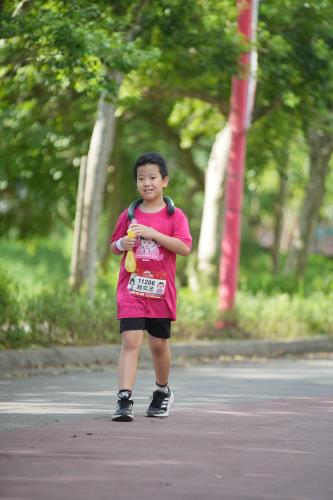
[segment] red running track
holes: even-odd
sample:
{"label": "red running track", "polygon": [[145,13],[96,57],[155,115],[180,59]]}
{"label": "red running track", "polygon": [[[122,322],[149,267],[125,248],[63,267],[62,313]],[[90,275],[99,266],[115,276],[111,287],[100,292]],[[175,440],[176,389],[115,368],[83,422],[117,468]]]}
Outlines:
{"label": "red running track", "polygon": [[111,417],[101,417],[87,421],[21,429],[0,433],[0,499],[5,500],[68,500],[133,500],[183,500],[244,500],[333,500],[333,400],[325,397],[301,397],[258,402],[233,403],[177,409],[166,420],[150,419],[138,414],[132,423],[111,422]]}

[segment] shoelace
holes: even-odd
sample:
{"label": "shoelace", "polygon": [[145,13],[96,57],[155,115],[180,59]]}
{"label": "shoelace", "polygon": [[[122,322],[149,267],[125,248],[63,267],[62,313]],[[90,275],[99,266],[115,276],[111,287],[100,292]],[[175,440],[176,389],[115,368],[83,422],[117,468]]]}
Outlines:
{"label": "shoelace", "polygon": [[123,399],[119,399],[118,402],[119,406],[121,409],[125,409],[130,408],[132,404],[132,400],[124,398]]}
{"label": "shoelace", "polygon": [[166,398],[169,398],[169,394],[168,393],[164,393],[160,391],[155,391],[152,396],[151,399],[152,399],[151,406],[159,408],[162,404]]}

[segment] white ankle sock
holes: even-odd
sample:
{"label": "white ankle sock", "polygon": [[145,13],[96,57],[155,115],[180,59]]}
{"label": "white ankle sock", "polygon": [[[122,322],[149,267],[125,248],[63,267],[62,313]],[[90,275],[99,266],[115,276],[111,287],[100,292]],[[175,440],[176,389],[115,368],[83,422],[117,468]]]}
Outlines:
{"label": "white ankle sock", "polygon": [[154,390],[157,390],[161,392],[163,392],[167,394],[169,391],[168,383],[164,385],[159,385],[156,381],[156,389]]}

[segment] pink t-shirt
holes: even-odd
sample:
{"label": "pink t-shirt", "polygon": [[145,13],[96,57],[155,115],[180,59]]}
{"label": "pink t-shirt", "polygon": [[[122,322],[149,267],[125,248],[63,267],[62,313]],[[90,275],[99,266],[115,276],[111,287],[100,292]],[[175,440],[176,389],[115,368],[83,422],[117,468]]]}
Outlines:
{"label": "pink t-shirt", "polygon": [[[128,273],[124,267],[126,251],[122,259],[119,274],[117,289],[117,315],[118,319],[133,317],[164,318],[176,319],[176,287],[175,283],[176,265],[176,254],[159,245],[155,240],[147,239],[138,237],[134,248],[137,264],[137,269],[135,273]],[[192,239],[187,218],[180,209],[176,208],[173,215],[168,215],[166,207],[156,213],[145,213],[138,206],[133,214],[138,223],[152,228],[168,236],[178,238],[191,248]],[[121,214],[118,220],[113,234],[111,238],[111,243],[126,235],[130,223],[127,216],[129,210],[125,209]]]}

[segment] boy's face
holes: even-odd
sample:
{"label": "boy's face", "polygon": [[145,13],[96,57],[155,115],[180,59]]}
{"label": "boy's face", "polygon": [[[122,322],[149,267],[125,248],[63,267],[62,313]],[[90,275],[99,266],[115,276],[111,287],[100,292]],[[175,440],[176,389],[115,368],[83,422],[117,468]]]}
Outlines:
{"label": "boy's face", "polygon": [[163,189],[168,186],[169,177],[162,178],[158,165],[149,163],[138,167],[137,172],[137,188],[139,193],[145,201],[154,201],[159,199],[163,197]]}

